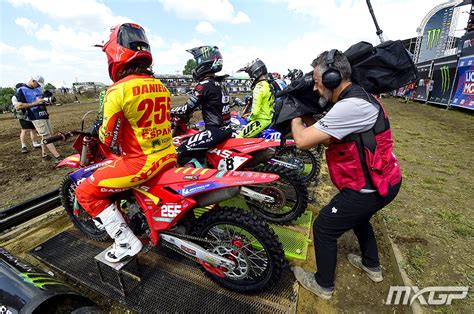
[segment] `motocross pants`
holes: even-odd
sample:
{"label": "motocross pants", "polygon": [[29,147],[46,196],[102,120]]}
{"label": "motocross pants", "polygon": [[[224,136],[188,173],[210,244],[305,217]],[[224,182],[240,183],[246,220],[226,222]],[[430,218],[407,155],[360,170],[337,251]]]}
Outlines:
{"label": "motocross pants", "polygon": [[252,138],[256,137],[271,124],[271,120],[255,120],[250,122],[242,129],[237,137],[240,138]]}
{"label": "motocross pants", "polygon": [[232,129],[229,127],[208,127],[203,132],[198,133],[190,138],[186,142],[182,144],[177,148],[178,158],[178,164],[183,165],[189,162],[193,157],[201,158],[205,156],[206,151],[214,147],[226,139],[231,137],[232,133]]}
{"label": "motocross pants", "polygon": [[80,184],[76,189],[76,198],[80,205],[94,218],[112,203],[109,198],[112,194],[125,191],[126,190],[140,185],[158,175],[163,171],[176,165],[176,154],[173,146],[171,146],[158,153],[132,158],[119,157],[108,165],[98,169],[89,177]]}

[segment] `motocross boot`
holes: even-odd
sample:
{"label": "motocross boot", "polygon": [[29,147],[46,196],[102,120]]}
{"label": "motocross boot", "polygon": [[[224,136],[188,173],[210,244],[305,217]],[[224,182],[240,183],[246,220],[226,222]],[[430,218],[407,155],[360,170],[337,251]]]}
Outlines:
{"label": "motocross boot", "polygon": [[120,212],[116,208],[114,204],[112,204],[96,216],[101,220],[102,224],[109,235],[115,241],[112,248],[105,253],[105,258],[108,262],[115,263],[134,256],[140,252],[143,246],[140,240],[133,233],[124,220]]}

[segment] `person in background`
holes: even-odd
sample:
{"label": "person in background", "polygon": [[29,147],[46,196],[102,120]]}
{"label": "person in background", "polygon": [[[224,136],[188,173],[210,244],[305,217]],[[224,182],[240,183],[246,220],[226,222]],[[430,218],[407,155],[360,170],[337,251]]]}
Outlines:
{"label": "person in background", "polygon": [[[13,112],[15,116],[19,121],[21,128],[20,136],[21,148],[20,152],[24,154],[29,152],[28,148],[26,144],[26,140],[29,132],[32,142],[33,148],[41,148],[41,144],[35,128],[32,122],[28,120],[27,111],[26,109],[17,109],[18,100],[16,94],[11,98]],[[15,93],[20,87],[24,86],[23,82],[15,85]]]}
{"label": "person in background", "polygon": [[240,131],[238,137],[249,138],[256,137],[266,128],[270,125],[273,117],[273,106],[275,99],[273,86],[269,82],[267,76],[268,75],[266,65],[259,59],[257,59],[252,61],[237,72],[244,71],[249,75],[251,81],[252,97],[251,111],[247,119],[249,123]]}
{"label": "person in background", "polygon": [[[17,89],[17,98],[18,102],[15,107],[19,110],[26,110],[28,119],[32,122],[39,135],[44,139],[52,135],[53,131],[46,107],[47,103],[44,101],[42,88],[44,85],[44,78],[40,75],[35,75],[24,85]],[[58,152],[54,144],[50,143],[51,144],[41,145],[42,151],[42,157],[43,161],[50,160],[51,156],[47,155],[46,148],[51,152],[56,162],[62,161],[62,157]]]}
{"label": "person in background", "polygon": [[346,57],[336,49],[321,54],[313,61],[315,89],[319,92],[321,105],[328,103],[335,104],[322,119],[306,128],[301,117],[293,119],[291,125],[293,137],[299,149],[309,149],[321,143],[327,145],[326,158],[331,179],[339,192],[320,212],[313,224],[313,230],[317,269],[316,273],[308,272],[299,267],[293,267],[294,275],[300,284],[321,298],[328,299],[333,295],[337,255],[337,240],[344,233],[352,229],[358,239],[361,255],[350,254],[346,257],[354,267],[366,273],[373,282],[383,281],[376,240],[370,220],[373,215],[386,206],[396,197],[401,186],[402,178],[399,162],[393,153],[394,144],[387,114],[377,99],[368,93],[361,87],[351,82],[351,66]]}

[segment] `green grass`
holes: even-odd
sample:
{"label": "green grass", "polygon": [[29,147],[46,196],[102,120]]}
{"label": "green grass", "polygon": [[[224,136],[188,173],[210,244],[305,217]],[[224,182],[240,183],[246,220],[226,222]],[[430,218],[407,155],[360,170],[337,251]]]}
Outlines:
{"label": "green grass", "polygon": [[[395,99],[382,100],[388,112],[394,136],[395,147],[394,151],[400,161],[404,179],[400,193],[388,207],[381,212],[387,224],[390,234],[401,239],[397,241],[404,258],[408,275],[418,287],[437,285],[455,286],[460,285],[472,285],[472,275],[474,267],[472,261],[474,242],[474,199],[471,194],[474,189],[474,169],[472,165],[474,146],[472,138],[474,131],[473,114],[454,110],[441,110],[433,106],[414,103],[405,104]],[[455,302],[448,308],[456,312],[473,312],[468,310],[474,308],[473,297]],[[402,240],[408,238],[425,240],[426,245],[415,242]]]}
{"label": "green grass", "polygon": [[417,276],[418,276],[423,273],[428,264],[430,256],[429,252],[423,247],[416,245],[415,248],[409,251],[408,260],[409,264],[407,265],[408,269],[408,271],[413,273]]}

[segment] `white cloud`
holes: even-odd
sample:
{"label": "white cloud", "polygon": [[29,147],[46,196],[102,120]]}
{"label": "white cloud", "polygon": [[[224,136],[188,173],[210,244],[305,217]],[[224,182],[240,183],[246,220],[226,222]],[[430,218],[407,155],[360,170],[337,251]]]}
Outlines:
{"label": "white cloud", "polygon": [[16,50],[15,47],[12,46],[2,42],[0,42],[0,54],[10,54],[15,53]]}
{"label": "white cloud", "polygon": [[234,24],[250,23],[250,19],[247,14],[243,13],[244,12],[239,11],[236,16],[232,18],[231,23]]}
{"label": "white cloud", "polygon": [[16,24],[22,27],[28,34],[32,34],[38,27],[38,24],[33,22],[26,18],[18,18],[16,19],[15,20],[15,24]]}
{"label": "white cloud", "polygon": [[190,53],[185,50],[204,45],[203,42],[197,39],[193,39],[187,42],[173,42],[163,50],[153,50],[154,62],[155,63],[154,70],[157,72],[162,73],[167,72],[160,69],[160,65],[167,66],[169,67],[174,66],[177,71],[181,72],[184,68],[186,61],[193,58]]}
{"label": "white cloud", "polygon": [[13,5],[17,7],[26,6],[30,6],[38,11],[47,15],[55,20],[66,21],[70,27],[76,27],[93,31],[101,31],[109,28],[114,25],[132,20],[126,17],[117,16],[112,13],[111,9],[104,4],[94,0],[69,1],[57,0],[7,0]]}
{"label": "white cloud", "polygon": [[[34,21],[24,18],[19,18],[14,22],[20,26],[29,34],[33,36],[42,43],[40,49],[29,45],[14,48],[5,43],[1,43],[2,54],[6,55],[5,60],[9,57],[10,64],[20,60],[24,60],[22,68],[17,67],[17,71],[10,76],[2,76],[2,85],[4,80],[13,81],[23,81],[27,76],[31,75],[30,71],[42,73],[47,81],[52,82],[59,79],[58,85],[69,85],[77,78],[78,80],[110,82],[108,77],[106,57],[100,49],[91,46],[95,44],[99,44],[109,39],[110,27],[125,22],[134,22],[130,18],[113,14],[111,9],[99,0],[66,1],[58,0],[8,0],[13,6],[31,8],[48,16],[49,20],[48,24],[40,25]],[[154,48],[164,47],[164,40],[150,32],[148,36]],[[11,49],[16,49],[16,56]]]}
{"label": "white cloud", "polygon": [[202,0],[198,1],[184,0],[159,0],[165,10],[169,12],[173,12],[180,18],[192,20],[205,20],[213,22],[230,22],[235,24],[242,23],[246,23],[250,22],[250,18],[244,13],[240,11],[236,13],[233,6],[228,0]]}
{"label": "white cloud", "polygon": [[154,35],[147,35],[148,40],[152,50],[160,49],[165,47],[165,43],[164,39],[160,36]]}
{"label": "white cloud", "polygon": [[268,61],[272,53],[267,50],[260,48],[256,47],[252,47],[241,45],[235,45],[226,46],[220,49],[223,56],[223,72],[229,74],[235,74],[237,70],[241,68],[246,65],[250,61],[259,58],[265,62],[268,66]]}
{"label": "white cloud", "polygon": [[[365,1],[357,0],[325,1],[299,0],[285,0],[288,10],[304,17],[317,19],[318,23],[321,27],[318,31],[325,34],[326,38],[330,38],[334,36],[354,42],[359,39],[376,39],[375,32],[375,27]],[[384,36],[390,39],[403,39],[416,36],[416,29],[430,9],[444,1],[438,0],[426,0],[422,1],[402,0],[395,1],[391,0],[379,0],[371,2],[381,28],[384,32]]]}
{"label": "white cloud", "polygon": [[105,31],[101,33],[95,32],[84,32],[76,30],[72,28],[61,25],[55,29],[46,23],[39,30],[35,32],[35,35],[38,40],[49,42],[52,47],[56,47],[60,50],[85,50],[98,49],[91,47],[95,44],[99,44],[106,37],[109,32]]}
{"label": "white cloud", "polygon": [[212,24],[206,21],[201,21],[196,27],[195,29],[197,33],[204,34],[208,34],[212,33],[216,31],[212,25]]}

